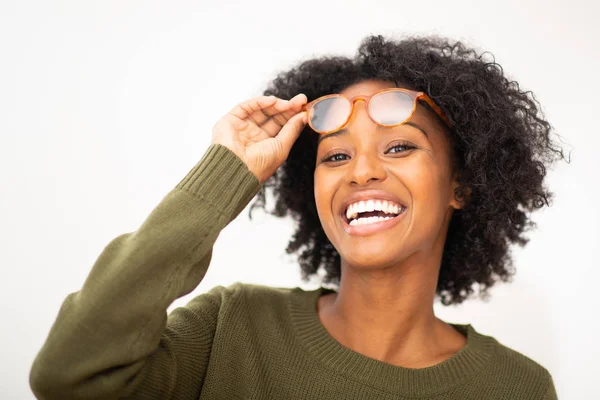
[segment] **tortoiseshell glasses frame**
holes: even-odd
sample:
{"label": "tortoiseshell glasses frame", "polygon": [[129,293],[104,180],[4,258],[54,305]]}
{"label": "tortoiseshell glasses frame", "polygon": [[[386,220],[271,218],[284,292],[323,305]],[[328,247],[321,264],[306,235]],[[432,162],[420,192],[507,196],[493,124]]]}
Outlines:
{"label": "tortoiseshell glasses frame", "polygon": [[[309,126],[316,132],[323,135],[332,133],[344,128],[349,121],[352,115],[356,101],[362,100],[367,102],[367,112],[372,121],[380,126],[393,127],[398,126],[403,124],[411,118],[416,110],[418,100],[424,100],[431,108],[444,122],[451,129],[452,125],[445,113],[435,103],[426,93],[403,88],[387,88],[376,92],[369,96],[356,96],[352,98],[348,98],[340,94],[331,94],[320,97],[310,102],[303,106],[302,111],[307,111]],[[388,92],[401,92],[408,95],[412,100],[412,109],[409,114],[402,122],[394,124],[383,124],[375,120],[370,111],[370,104],[372,99],[376,96]],[[322,131],[315,128],[311,121],[314,114],[314,105],[322,101],[334,97],[341,97],[347,99],[350,103],[350,111],[344,122],[336,128],[328,131]]]}

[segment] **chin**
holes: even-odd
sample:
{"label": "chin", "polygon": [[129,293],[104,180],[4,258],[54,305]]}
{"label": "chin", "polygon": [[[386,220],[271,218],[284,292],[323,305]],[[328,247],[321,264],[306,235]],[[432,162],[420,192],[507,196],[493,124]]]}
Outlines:
{"label": "chin", "polygon": [[385,268],[396,263],[403,258],[400,253],[402,250],[397,247],[393,248],[384,245],[374,246],[367,243],[359,245],[355,245],[350,249],[341,249],[340,256],[345,262],[355,268],[374,269]]}

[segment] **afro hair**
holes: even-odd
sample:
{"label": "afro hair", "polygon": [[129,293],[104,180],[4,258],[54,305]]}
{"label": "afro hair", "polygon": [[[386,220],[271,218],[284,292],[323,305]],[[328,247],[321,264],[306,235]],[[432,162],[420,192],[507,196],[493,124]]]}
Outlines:
{"label": "afro hair", "polygon": [[[338,93],[352,84],[371,79],[401,82],[401,86],[427,93],[451,120],[452,128],[448,133],[460,185],[454,194],[466,203],[463,208],[455,211],[450,223],[442,257],[436,292],[444,305],[461,303],[474,292],[474,283],[479,283],[480,297],[488,299],[487,289],[500,280],[508,282],[515,273],[509,247],[513,243],[523,246],[529,241],[523,233],[536,225],[529,218],[530,212],[548,205],[553,195],[544,185],[547,166],[565,157],[562,149],[553,143],[550,137],[552,129],[531,92],[521,90],[518,83],[505,77],[502,68],[489,53],[468,48],[462,43],[435,36],[409,36],[396,40],[377,35],[362,39],[355,58],[328,55],[302,62],[288,71],[279,73],[268,85],[263,94],[287,99],[304,92],[310,101],[324,95]],[[297,253],[303,280],[307,281],[321,271],[322,282],[339,286],[341,274],[340,255],[327,238],[318,216],[314,196],[314,173],[317,150],[317,135],[307,124],[283,164],[264,184],[250,208],[250,219],[254,208],[258,207],[277,217],[291,216],[296,221],[296,229],[286,249],[288,254]],[[275,201],[274,209],[266,210],[266,190],[271,190]]]}

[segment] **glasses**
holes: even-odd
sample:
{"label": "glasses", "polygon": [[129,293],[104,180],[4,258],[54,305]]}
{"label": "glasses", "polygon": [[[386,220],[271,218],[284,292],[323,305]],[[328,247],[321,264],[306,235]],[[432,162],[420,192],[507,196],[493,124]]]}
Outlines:
{"label": "glasses", "polygon": [[410,119],[416,110],[417,100],[424,100],[439,116],[446,124],[451,129],[451,124],[444,112],[438,107],[428,95],[422,92],[401,88],[387,88],[368,96],[356,96],[350,99],[340,94],[334,94],[323,96],[306,104],[302,109],[308,112],[308,125],[316,132],[323,135],[330,134],[343,128],[349,121],[354,109],[355,101],[362,100],[367,102],[367,112],[371,120],[380,126],[391,127],[402,125]]}

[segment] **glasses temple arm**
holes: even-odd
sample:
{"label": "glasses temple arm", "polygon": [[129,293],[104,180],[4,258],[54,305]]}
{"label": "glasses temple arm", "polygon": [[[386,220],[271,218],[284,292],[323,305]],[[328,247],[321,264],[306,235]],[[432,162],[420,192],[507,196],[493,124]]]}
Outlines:
{"label": "glasses temple arm", "polygon": [[441,108],[437,106],[429,96],[423,93],[417,97],[417,99],[421,99],[425,101],[444,121],[450,128],[452,126],[448,118]]}

